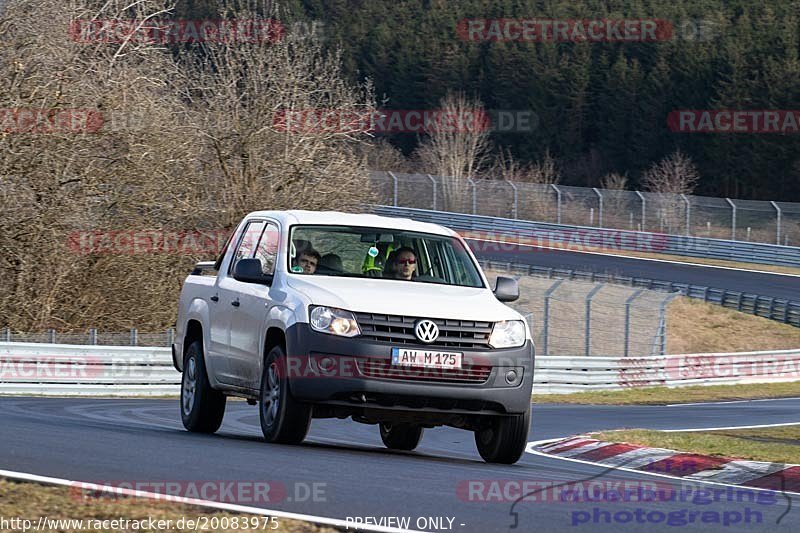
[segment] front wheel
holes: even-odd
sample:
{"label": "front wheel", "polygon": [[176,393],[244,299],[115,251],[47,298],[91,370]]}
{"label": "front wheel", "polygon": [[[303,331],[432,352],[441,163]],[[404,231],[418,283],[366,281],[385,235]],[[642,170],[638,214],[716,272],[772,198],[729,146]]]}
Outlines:
{"label": "front wheel", "polygon": [[294,399],[289,389],[286,356],[282,347],[276,346],[269,353],[266,358],[262,375],[260,391],[260,421],[263,435],[266,441],[272,443],[297,444],[303,441],[309,429],[312,414],[311,407]]}
{"label": "front wheel", "polygon": [[215,433],[221,425],[223,419],[226,403],[226,397],[221,393],[210,386],[204,359],[202,341],[196,340],[187,347],[181,384],[181,418],[184,426],[189,432],[206,433]]}
{"label": "front wheel", "polygon": [[475,431],[475,439],[478,450],[482,458],[488,463],[513,464],[520,459],[525,450],[530,426],[530,406],[525,413],[517,415],[493,417],[488,427]]}
{"label": "front wheel", "polygon": [[382,440],[386,447],[390,449],[411,451],[417,447],[422,437],[423,429],[421,426],[412,424],[400,424],[380,423],[380,435]]}

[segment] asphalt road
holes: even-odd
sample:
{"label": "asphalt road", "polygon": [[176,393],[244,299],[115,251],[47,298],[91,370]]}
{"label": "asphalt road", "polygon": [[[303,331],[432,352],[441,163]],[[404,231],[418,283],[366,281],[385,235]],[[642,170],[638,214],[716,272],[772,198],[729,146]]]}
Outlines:
{"label": "asphalt road", "polygon": [[558,268],[650,279],[692,284],[736,291],[743,291],[750,294],[800,301],[800,277],[776,274],[761,273],[668,262],[663,262],[624,257],[509,245],[505,247],[496,243],[476,241],[467,241],[478,259],[536,265],[548,268]]}
{"label": "asphalt road", "polygon": [[[381,444],[377,428],[348,421],[314,420],[307,442],[299,446],[268,445],[261,440],[256,408],[241,402],[230,402],[222,429],[213,437],[186,433],[180,424],[177,400],[139,400],[0,398],[0,469],[99,483],[190,481],[270,481],[287,487],[287,498],[268,504],[270,508],[334,518],[408,516],[413,530],[418,517],[454,517],[452,531],[676,531],[676,525],[644,523],[614,523],[615,512],[640,510],[641,519],[661,513],[694,513],[695,521],[679,529],[701,531],[800,531],[800,497],[779,496],[770,502],[737,502],[733,495],[717,497],[718,501],[596,502],[525,501],[520,503],[471,501],[457,490],[471,480],[573,483],[588,480],[670,483],[681,489],[676,482],[636,473],[617,471],[528,454],[514,466],[487,465],[478,456],[471,433],[447,428],[427,429],[419,449],[409,453],[387,451]],[[625,427],[676,428],[797,422],[800,399],[685,406],[591,406],[535,405],[530,441],[569,435],[596,429]],[[750,523],[727,525],[700,521],[745,515],[750,508]],[[318,484],[317,499],[303,497],[313,482]]]}

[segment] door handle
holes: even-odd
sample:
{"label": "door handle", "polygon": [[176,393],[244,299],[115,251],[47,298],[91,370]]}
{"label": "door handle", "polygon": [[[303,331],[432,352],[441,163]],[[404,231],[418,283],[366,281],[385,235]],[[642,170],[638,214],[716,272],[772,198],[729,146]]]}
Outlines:
{"label": "door handle", "polygon": [[231,305],[235,307],[239,307],[240,305],[240,303],[238,299],[231,302]]}
{"label": "door handle", "polygon": [[218,295],[214,295],[210,297],[210,300],[214,302],[218,302],[219,300],[219,299]]}

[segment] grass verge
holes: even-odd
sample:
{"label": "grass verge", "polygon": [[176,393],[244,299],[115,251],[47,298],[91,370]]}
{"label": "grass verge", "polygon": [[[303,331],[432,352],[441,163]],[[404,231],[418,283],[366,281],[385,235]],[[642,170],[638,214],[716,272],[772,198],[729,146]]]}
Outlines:
{"label": "grass verge", "polygon": [[[239,532],[244,529],[296,533],[319,533],[336,532],[333,528],[319,526],[309,523],[279,518],[273,522],[262,516],[231,513],[162,501],[134,498],[101,497],[97,498],[82,497],[67,487],[43,485],[0,478],[0,516],[8,521],[14,518],[30,520],[34,528],[42,517],[52,520],[83,520],[83,528],[71,524],[50,522],[43,530],[67,532],[113,530],[163,531],[168,528],[154,529],[148,527],[147,520],[171,520],[170,531],[195,531],[193,527],[177,528],[179,519],[192,520],[201,525],[208,525],[206,531]],[[92,527],[94,521],[119,520],[142,521],[136,529],[133,522],[119,523],[116,527],[109,523]],[[227,519],[228,528],[211,527],[218,522],[225,524]],[[240,527],[232,527],[232,519],[238,519]],[[246,519],[248,524],[258,527],[243,527]]]}
{"label": "grass verge", "polygon": [[795,464],[800,463],[800,422],[798,425],[744,430],[726,430],[693,432],[667,433],[659,431],[638,429],[610,431],[591,434],[602,441],[621,442],[676,450],[707,455],[713,455],[748,460]]}
{"label": "grass verge", "polygon": [[616,391],[591,391],[569,394],[535,394],[531,397],[534,403],[552,403],[610,405],[657,405],[712,401],[731,401],[749,399],[800,397],[800,381],[782,383],[694,386],[676,388],[660,387],[649,387]]}
{"label": "grass verge", "polygon": [[667,352],[671,354],[714,353],[793,349],[800,348],[800,328],[764,318],[750,315],[698,300],[681,297],[669,304],[667,315],[668,336],[667,341]]}

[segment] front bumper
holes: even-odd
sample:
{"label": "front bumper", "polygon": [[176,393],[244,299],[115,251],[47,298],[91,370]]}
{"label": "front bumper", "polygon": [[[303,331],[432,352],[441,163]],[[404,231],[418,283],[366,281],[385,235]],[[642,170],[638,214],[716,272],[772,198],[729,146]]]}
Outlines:
{"label": "front bumper", "polygon": [[[291,391],[297,399],[310,402],[345,406],[416,411],[468,414],[521,414],[529,408],[533,381],[534,351],[531,341],[518,348],[481,351],[459,348],[445,348],[421,345],[399,345],[367,340],[359,337],[345,338],[313,331],[308,324],[295,324],[286,331],[287,347],[287,362]],[[391,362],[391,347],[462,352],[464,367],[482,368],[486,379],[481,382],[452,382],[452,376],[440,371],[411,372],[407,375],[395,376]],[[371,362],[385,370],[378,372],[366,372]],[[507,380],[510,371],[514,372],[516,379]],[[323,363],[335,363],[326,369]]]}

